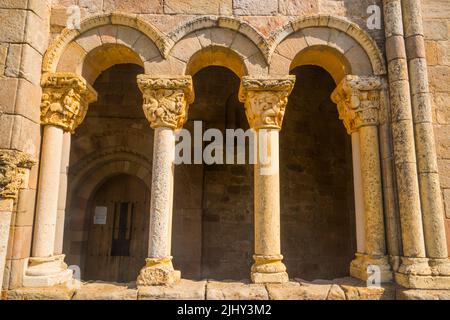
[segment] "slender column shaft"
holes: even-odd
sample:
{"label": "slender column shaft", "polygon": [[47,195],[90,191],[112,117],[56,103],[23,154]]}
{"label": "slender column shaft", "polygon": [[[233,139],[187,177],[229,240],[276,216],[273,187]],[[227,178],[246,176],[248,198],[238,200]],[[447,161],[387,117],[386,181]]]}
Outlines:
{"label": "slender column shaft", "polygon": [[256,78],[247,76],[242,79],[239,95],[240,101],[245,103],[246,114],[251,128],[256,131],[256,163],[254,169],[254,202],[255,246],[254,263],[251,269],[251,278],[254,283],[280,283],[289,281],[281,253],[280,234],[280,192],[279,169],[279,136],[289,96],[295,83],[295,77],[291,76],[279,78]]}
{"label": "slender column shaft", "polygon": [[171,252],[171,228],[172,214],[173,192],[173,178],[175,150],[175,140],[174,131],[169,128],[160,127],[155,130],[153,156],[152,189],[151,194],[150,226],[149,249],[148,257],[153,258],[164,258],[170,256]]}
{"label": "slender column shaft", "polygon": [[[97,93],[84,79],[72,73],[46,73],[42,78],[41,84],[43,89],[41,104],[41,123],[43,127],[43,135],[41,151],[39,177],[36,206],[32,255],[28,262],[28,266],[23,279],[23,287],[36,287],[49,286],[70,281],[72,277],[72,270],[67,270],[67,266],[64,262],[64,255],[60,254],[61,250],[63,227],[63,222],[57,223],[58,217],[58,204],[65,201],[66,186],[64,180],[62,187],[65,191],[60,191],[61,169],[68,161],[68,150],[63,151],[64,141],[82,122],[86,115],[89,103],[94,102],[97,98]],[[65,146],[70,149],[70,143]],[[64,165],[62,159],[64,151]],[[66,131],[66,138],[63,137]]]}
{"label": "slender column shaft", "polygon": [[409,69],[413,116],[416,146],[416,153],[418,161],[419,183],[420,189],[426,251],[428,258],[447,259],[448,255],[444,223],[444,213],[442,196],[440,186],[435,141],[432,120],[432,110],[428,79],[425,46],[420,1],[414,0],[403,0],[402,4],[403,12],[403,21],[405,29],[406,49]]}
{"label": "slender column shaft", "polygon": [[357,253],[366,253],[366,235],[365,220],[364,201],[362,180],[361,167],[360,142],[360,136],[358,132],[351,133],[352,145],[352,154],[354,187],[355,207],[356,236],[357,242]]}
{"label": "slender column shaft", "polygon": [[37,201],[35,227],[33,247],[33,257],[51,257],[54,253],[54,246],[56,231],[56,225],[58,198],[62,148],[63,140],[63,129],[52,125],[46,125],[44,129],[41,155],[39,179],[37,195]]}
{"label": "slender column shaft", "polygon": [[382,194],[381,175],[379,152],[378,130],[376,126],[366,126],[359,129],[361,141],[361,163],[362,181],[364,202],[365,214],[365,233],[366,237],[365,254],[372,256],[384,256],[386,251],[385,244],[385,236],[383,210]]}
{"label": "slender column shaft", "polygon": [[141,270],[137,280],[137,286],[167,285],[179,281],[181,277],[181,273],[173,268],[171,252],[174,175],[175,149],[175,130],[181,129],[187,119],[187,112],[188,106],[194,99],[192,80],[191,76],[161,76],[139,75],[137,80],[144,99],[143,109],[150,126],[155,129],[153,155],[153,162],[149,238],[149,250],[145,265]]}
{"label": "slender column shaft", "polygon": [[67,198],[68,176],[68,168],[70,160],[71,137],[71,133],[65,131],[63,138],[62,157],[61,162],[59,193],[56,226],[55,244],[54,253],[55,255],[59,255],[63,253],[63,249],[64,227],[65,222],[66,202]]}
{"label": "slender column shaft", "polygon": [[[257,153],[259,160],[254,167],[254,191],[255,197],[254,201],[255,245],[255,254],[265,256],[273,256],[281,254],[280,241],[280,193],[279,170],[279,130],[275,129],[269,129],[267,130],[258,130],[257,137]],[[267,164],[261,163],[261,157],[266,158]]]}

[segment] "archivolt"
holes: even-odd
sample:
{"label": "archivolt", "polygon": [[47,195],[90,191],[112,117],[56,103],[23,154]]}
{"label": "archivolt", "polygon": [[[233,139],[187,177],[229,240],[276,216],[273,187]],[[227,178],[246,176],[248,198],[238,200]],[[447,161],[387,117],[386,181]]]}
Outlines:
{"label": "archivolt", "polygon": [[259,48],[262,54],[265,58],[267,63],[269,51],[269,47],[267,42],[263,35],[247,23],[230,17],[215,17],[207,16],[194,19],[182,25],[169,34],[170,39],[172,40],[174,45],[186,36],[191,33],[202,29],[213,28],[231,29],[245,36],[252,41],[254,45]]}
{"label": "archivolt", "polygon": [[99,15],[88,18],[81,22],[80,30],[72,29],[64,29],[60,35],[52,42],[44,56],[42,70],[44,72],[55,72],[60,58],[69,44],[81,35],[92,29],[107,25],[117,25],[126,26],[137,30],[148,37],[155,45],[158,49],[162,56],[166,56],[168,51],[173,45],[172,40],[166,37],[155,27],[146,21],[136,15],[120,13],[113,13],[105,15]]}
{"label": "archivolt", "polygon": [[[268,41],[269,49],[269,62],[273,63],[273,55],[281,43],[287,38],[308,28],[325,28],[337,30],[352,38],[364,51],[367,55],[371,64],[373,73],[376,75],[382,75],[386,74],[386,68],[384,58],[382,53],[373,39],[362,29],[356,24],[341,18],[325,15],[318,15],[299,19],[286,24],[283,28],[272,34]],[[329,42],[324,45],[329,45]]]}

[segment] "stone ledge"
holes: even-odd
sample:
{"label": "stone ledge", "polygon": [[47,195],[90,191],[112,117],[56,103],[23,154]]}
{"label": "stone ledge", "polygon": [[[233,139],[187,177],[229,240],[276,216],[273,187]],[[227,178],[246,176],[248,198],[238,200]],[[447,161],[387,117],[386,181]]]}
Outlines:
{"label": "stone ledge", "polygon": [[90,283],[85,283],[81,288],[77,290],[73,297],[73,300],[137,300],[137,289],[134,283],[126,284],[113,283],[99,282],[94,282]]}
{"label": "stone ledge", "polygon": [[156,286],[140,287],[138,291],[138,299],[141,300],[205,300],[206,281],[194,281],[182,279],[179,283],[166,286]]}
{"label": "stone ledge", "polygon": [[316,280],[311,282],[300,279],[291,280],[290,282],[281,284],[253,284],[248,281],[220,281],[210,280],[196,281],[182,279],[179,283],[165,286],[136,287],[135,283],[125,284],[101,282],[84,282],[79,289],[72,289],[62,285],[44,288],[22,288],[3,292],[3,299],[8,300],[150,300],[294,300],[438,300],[450,300],[450,290],[428,290],[406,289],[393,283],[384,284],[380,287],[368,288],[363,281],[348,277],[332,280]]}

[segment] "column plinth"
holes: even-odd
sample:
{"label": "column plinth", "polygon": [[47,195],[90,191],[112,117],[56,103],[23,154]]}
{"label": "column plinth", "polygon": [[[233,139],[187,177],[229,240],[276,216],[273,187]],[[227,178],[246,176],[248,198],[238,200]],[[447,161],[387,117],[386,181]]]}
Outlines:
{"label": "column plinth", "polygon": [[63,141],[64,132],[73,133],[85,118],[89,103],[94,102],[97,98],[96,92],[84,79],[71,73],[52,73],[43,75],[41,85],[43,89],[41,107],[41,123],[44,127],[41,154],[36,207],[36,214],[32,252],[32,256],[29,260],[29,264],[24,276],[24,286],[31,287],[50,286],[69,281],[72,277],[72,273],[64,262],[64,255],[55,255],[55,242],[57,231],[57,219],[60,173],[62,157]]}
{"label": "column plinth", "polygon": [[174,269],[172,262],[171,249],[172,223],[173,200],[175,148],[175,131],[182,128],[187,119],[188,105],[193,102],[194,96],[191,76],[159,76],[139,75],[138,80],[138,85],[143,94],[144,100],[143,110],[151,126],[155,131],[154,142],[151,199],[148,258],[137,279],[137,286],[169,285],[178,282],[181,277],[180,271]]}
{"label": "column plinth", "polygon": [[244,77],[242,81],[239,95],[241,102],[245,103],[246,113],[250,126],[255,132],[255,144],[254,148],[256,163],[254,167],[254,201],[255,247],[254,263],[251,269],[251,280],[255,283],[279,283],[288,282],[289,278],[282,260],[280,240],[280,198],[279,165],[279,133],[281,129],[289,94],[292,90],[295,82],[294,75],[282,78],[262,78]]}

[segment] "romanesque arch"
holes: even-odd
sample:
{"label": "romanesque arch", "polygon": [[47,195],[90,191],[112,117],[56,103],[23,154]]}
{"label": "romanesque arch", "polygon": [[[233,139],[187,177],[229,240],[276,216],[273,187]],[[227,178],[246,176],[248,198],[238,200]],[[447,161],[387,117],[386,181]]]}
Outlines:
{"label": "romanesque arch", "polygon": [[340,82],[345,75],[351,74],[364,76],[369,75],[383,75],[387,73],[383,56],[376,43],[367,33],[354,23],[337,17],[317,16],[298,19],[288,24],[269,39],[271,44],[270,67],[269,74],[287,74],[292,69],[301,65],[310,64],[323,67],[332,75],[336,83]]}
{"label": "romanesque arch", "polygon": [[166,56],[168,49],[171,45],[171,40],[163,35],[160,31],[148,22],[134,15],[119,13],[110,13],[112,14],[94,16],[81,22],[80,29],[64,29],[49,47],[44,57],[42,69],[42,73],[53,72],[71,72],[84,77],[92,83],[99,74],[113,65],[121,63],[133,63],[143,66],[146,62]]}
{"label": "romanesque arch", "polygon": [[170,49],[168,61],[164,63],[170,64],[172,73],[192,74],[207,66],[223,66],[229,68],[240,77],[244,75],[262,75],[267,74],[268,69],[266,55],[267,49],[267,45],[265,40],[261,34],[247,24],[231,18],[223,18],[215,19],[207,17],[194,20],[176,29],[169,36],[176,44]]}

